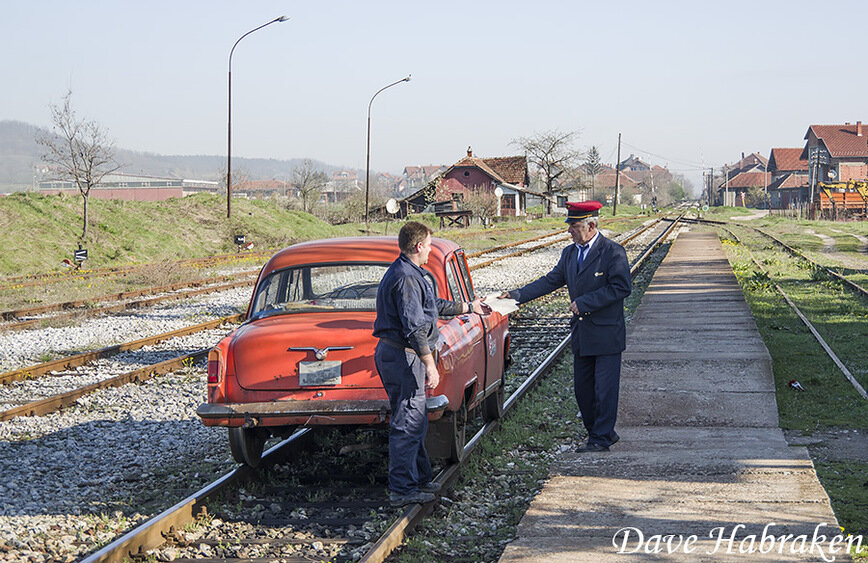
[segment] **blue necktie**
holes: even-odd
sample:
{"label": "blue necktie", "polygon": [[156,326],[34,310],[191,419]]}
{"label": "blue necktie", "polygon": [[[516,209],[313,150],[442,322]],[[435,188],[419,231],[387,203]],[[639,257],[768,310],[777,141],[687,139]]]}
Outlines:
{"label": "blue necktie", "polygon": [[587,244],[583,245],[580,245],[580,248],[578,257],[577,261],[578,265],[578,271],[580,271],[585,257],[585,254],[588,248]]}

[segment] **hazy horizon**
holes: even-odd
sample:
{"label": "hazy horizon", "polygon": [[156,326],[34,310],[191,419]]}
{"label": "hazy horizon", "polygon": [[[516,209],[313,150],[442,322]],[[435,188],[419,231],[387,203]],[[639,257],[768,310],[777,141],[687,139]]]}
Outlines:
{"label": "hazy horizon", "polygon": [[[69,88],[77,112],[104,125],[120,148],[166,155],[226,155],[228,56],[234,42],[246,32],[283,14],[291,19],[255,32],[239,43],[232,60],[232,156],[289,160],[306,157],[338,166],[365,168],[366,107],[374,91],[411,73],[413,78],[378,95],[372,106],[371,170],[398,172],[406,165],[455,163],[470,145],[479,157],[521,154],[511,140],[545,130],[580,131],[577,149],[597,145],[604,162],[614,163],[618,132],[623,133],[622,159],[632,154],[686,176],[698,186],[703,168],[734,162],[743,152],[767,155],[772,147],[800,147],[809,124],[863,121],[865,78],[860,32],[847,33],[846,22],[863,20],[868,8],[861,2],[807,2],[651,3],[499,2],[415,4],[399,2],[304,4],[277,2],[100,3],[44,1],[6,4],[0,30],[5,52],[2,75],[16,78],[0,90],[0,117],[45,127],[49,124],[48,104],[57,103]],[[845,24],[824,42],[817,21],[818,17]]]}

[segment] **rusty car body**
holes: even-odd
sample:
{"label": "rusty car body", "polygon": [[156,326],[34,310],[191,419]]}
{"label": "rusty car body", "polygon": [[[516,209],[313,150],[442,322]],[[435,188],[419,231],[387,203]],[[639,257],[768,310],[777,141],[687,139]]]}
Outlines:
{"label": "rusty car body", "polygon": [[[249,304],[245,322],[209,352],[207,400],[196,412],[207,426],[228,426],[230,448],[236,461],[257,466],[266,440],[271,435],[287,436],[300,426],[341,425],[386,425],[389,415],[389,403],[372,358],[377,341],[372,334],[376,311],[376,294],[382,275],[399,254],[397,237],[361,237],[320,240],[297,244],[277,252],[262,268]],[[503,403],[503,375],[509,352],[508,319],[493,311],[487,315],[467,314],[439,321],[441,337],[437,350],[440,385],[426,393],[430,426],[427,442],[431,456],[459,460],[464,442],[464,426],[469,414],[480,413],[487,420],[499,418]],[[424,267],[438,297],[469,302],[476,297],[463,249],[453,242],[434,237],[428,263]]]}

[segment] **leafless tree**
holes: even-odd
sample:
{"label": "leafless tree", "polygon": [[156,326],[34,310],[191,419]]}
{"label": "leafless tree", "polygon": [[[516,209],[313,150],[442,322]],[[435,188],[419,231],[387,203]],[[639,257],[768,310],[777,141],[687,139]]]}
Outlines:
{"label": "leafless tree", "polygon": [[[250,174],[246,169],[242,168],[232,169],[232,180],[233,194],[243,192],[245,184],[250,181]],[[226,182],[227,180],[227,170],[225,166],[221,166],[218,172],[218,176],[219,194],[226,196],[227,188]]]}
{"label": "leafless tree", "polygon": [[60,105],[50,105],[52,131],[38,135],[36,140],[44,149],[43,160],[54,170],[54,179],[74,182],[83,198],[83,221],[82,240],[87,237],[89,196],[92,188],[99,183],[106,175],[116,171],[122,166],[114,160],[114,145],[108,138],[107,131],[94,121],[78,118],[71,105],[71,91],[68,91]]}
{"label": "leafless tree", "polygon": [[580,158],[581,153],[573,148],[572,144],[578,136],[578,132],[563,132],[556,130],[538,132],[530,137],[523,137],[513,140],[511,144],[516,145],[523,149],[531,163],[536,165],[542,172],[544,182],[543,193],[546,197],[546,212],[551,213],[551,203],[555,194],[564,190],[558,184],[557,179],[566,169],[574,167],[575,162]]}
{"label": "leafless tree", "polygon": [[497,214],[497,198],[494,193],[479,186],[473,186],[465,196],[464,200],[464,204],[467,209],[473,212],[473,214],[483,220],[483,221],[492,217]]}
{"label": "leafless tree", "polygon": [[328,181],[328,176],[320,170],[316,170],[311,160],[305,159],[301,166],[294,169],[292,175],[293,176],[292,183],[301,195],[303,203],[303,211],[309,212],[312,207],[316,197],[326,185]]}

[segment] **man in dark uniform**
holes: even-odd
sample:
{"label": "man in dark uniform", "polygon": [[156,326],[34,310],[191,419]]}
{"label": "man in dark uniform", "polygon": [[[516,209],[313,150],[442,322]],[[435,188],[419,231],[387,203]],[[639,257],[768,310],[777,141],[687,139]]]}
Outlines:
{"label": "man in dark uniform", "polygon": [[433,353],[439,337],[437,322],[438,316],[451,316],[472,312],[483,314],[483,305],[479,299],[469,303],[448,301],[437,297],[421,266],[427,263],[431,247],[431,231],[425,224],[409,222],[400,229],[398,242],[401,254],[389,268],[380,283],[377,295],[377,312],[373,335],[379,339],[375,352],[376,367],[390,401],[389,464],[390,503],[394,506],[432,501],[438,488],[431,483],[432,471],[425,444],[428,423],[425,388],[436,388],[440,379]]}
{"label": "man in dark uniform", "polygon": [[587,442],[578,452],[607,451],[619,438],[614,429],[617,411],[621,361],[621,353],[625,348],[626,336],[623,301],[631,292],[632,284],[629,265],[624,248],[598,232],[598,212],[602,205],[595,201],[567,203],[569,231],[575,243],[564,249],[556,266],[546,275],[519,289],[504,293],[501,297],[510,297],[523,304],[566,285],[569,289],[571,318],[571,342],[574,355],[574,389],[576,398],[588,436]]}

